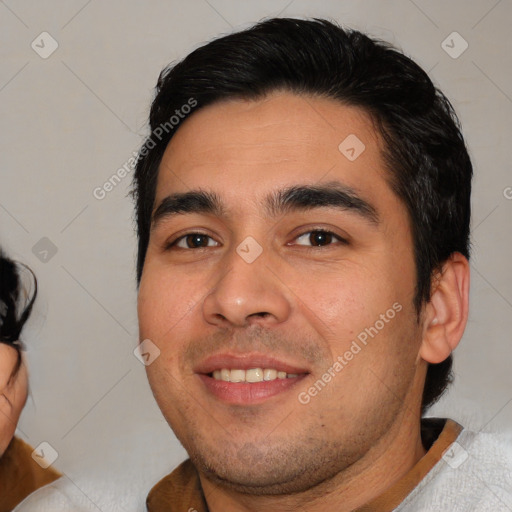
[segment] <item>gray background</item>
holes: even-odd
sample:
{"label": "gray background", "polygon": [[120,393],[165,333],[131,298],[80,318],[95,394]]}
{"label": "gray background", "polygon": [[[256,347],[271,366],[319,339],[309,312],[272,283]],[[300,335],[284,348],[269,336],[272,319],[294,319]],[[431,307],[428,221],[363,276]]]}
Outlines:
{"label": "gray background", "polygon": [[[84,472],[132,472],[145,460],[141,486],[150,485],[186,456],[154,404],[142,364],[132,355],[137,342],[135,267],[135,241],[129,175],[100,201],[92,194],[124,164],[143,141],[149,104],[160,68],[215,36],[243,27],[268,16],[328,17],[394,43],[424,67],[453,103],[461,119],[474,164],[472,289],[469,328],[455,354],[456,383],[431,414],[449,416],[477,430],[501,430],[512,425],[511,331],[512,327],[512,237],[509,224],[512,217],[511,129],[512,105],[512,41],[510,34],[512,3],[506,0],[454,1],[365,1],[291,0],[88,1],[0,1],[0,120],[1,126],[0,243],[17,259],[30,265],[38,277],[40,289],[35,311],[24,334],[30,370],[31,395],[20,421],[18,435],[35,446],[46,440],[60,455],[55,464],[76,482]],[[59,47],[50,56],[51,42],[45,31],[57,41]],[[464,43],[453,32],[457,31],[470,46],[456,58]],[[444,50],[451,45],[452,57]]]}

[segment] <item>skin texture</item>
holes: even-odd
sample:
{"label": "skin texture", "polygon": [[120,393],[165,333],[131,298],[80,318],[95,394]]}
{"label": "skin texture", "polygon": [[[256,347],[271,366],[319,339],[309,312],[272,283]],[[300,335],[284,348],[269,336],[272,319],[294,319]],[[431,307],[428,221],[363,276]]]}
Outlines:
{"label": "skin texture", "polygon": [[[225,204],[225,216],[189,213],[162,220],[152,231],[139,290],[138,305],[140,340],[150,339],[162,353],[147,369],[149,383],[164,415],[198,469],[210,511],[351,510],[377,496],[409,470],[425,453],[420,440],[420,404],[427,364],[445,359],[461,338],[467,317],[468,265],[462,256],[456,255],[442,268],[430,301],[418,318],[414,309],[415,269],[411,231],[405,207],[391,190],[381,154],[382,142],[366,112],[328,99],[276,92],[259,101],[232,100],[201,109],[183,123],[167,148],[160,167],[154,210],[168,194],[199,189],[216,193]],[[208,356],[220,353],[236,354],[262,353],[307,370],[308,374],[288,390],[258,403],[229,405],[209,392],[194,369]],[[261,204],[267,193],[294,185],[317,185],[335,180],[349,187],[376,209],[379,221],[373,224],[352,211],[323,207],[271,217]],[[298,394],[309,389],[365,329],[373,326],[394,303],[403,307],[306,406],[299,402]],[[254,238],[264,251],[249,265],[235,250],[248,235]],[[337,147],[349,134],[356,134],[366,149],[352,162]],[[166,250],[167,244],[186,234],[199,232],[208,236],[208,246],[191,249],[183,242]],[[325,245],[313,247],[310,231],[325,229],[348,241],[342,244],[334,237]]]}
{"label": "skin texture", "polygon": [[28,382],[26,366],[23,362],[18,372],[13,376],[13,371],[16,365],[17,359],[17,353],[15,349],[5,344],[0,344],[0,457],[3,455],[13,436],[22,410],[25,404],[27,396]]}

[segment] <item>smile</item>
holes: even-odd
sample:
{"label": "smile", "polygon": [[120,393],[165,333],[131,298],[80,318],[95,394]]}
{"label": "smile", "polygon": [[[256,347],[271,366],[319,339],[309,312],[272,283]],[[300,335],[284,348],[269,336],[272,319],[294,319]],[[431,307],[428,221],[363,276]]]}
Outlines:
{"label": "smile", "polygon": [[223,368],[223,369],[212,372],[211,376],[216,380],[227,382],[239,383],[241,382],[254,383],[266,381],[273,381],[277,379],[281,379],[294,378],[298,377],[298,374],[292,373],[288,373],[271,368],[253,368],[245,370],[243,369],[229,369]]}
{"label": "smile", "polygon": [[256,405],[278,395],[283,395],[304,378],[310,374],[309,369],[299,364],[261,353],[248,353],[244,354],[224,353],[210,356],[195,367],[194,371],[201,381],[207,394],[216,398],[222,402],[232,405]]}

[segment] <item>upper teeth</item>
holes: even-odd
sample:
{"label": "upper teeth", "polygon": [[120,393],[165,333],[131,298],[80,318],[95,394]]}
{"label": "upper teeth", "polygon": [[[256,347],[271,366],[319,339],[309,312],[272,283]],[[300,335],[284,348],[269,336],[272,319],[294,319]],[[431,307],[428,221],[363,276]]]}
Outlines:
{"label": "upper teeth", "polygon": [[269,369],[255,368],[246,370],[238,369],[223,369],[213,371],[213,379],[237,383],[242,382],[255,383],[253,382],[271,381],[277,379],[281,379],[297,377],[299,374],[288,374],[283,371],[278,371],[274,369]]}

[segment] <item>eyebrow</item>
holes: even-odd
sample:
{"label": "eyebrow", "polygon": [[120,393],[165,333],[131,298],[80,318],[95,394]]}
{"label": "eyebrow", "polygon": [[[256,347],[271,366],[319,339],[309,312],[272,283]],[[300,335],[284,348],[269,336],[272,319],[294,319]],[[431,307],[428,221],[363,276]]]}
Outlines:
{"label": "eyebrow", "polygon": [[[304,211],[319,208],[335,208],[354,213],[369,223],[375,225],[379,225],[379,217],[376,208],[369,202],[358,195],[355,190],[337,181],[333,181],[315,185],[296,185],[272,192],[265,198],[263,204],[265,211],[269,217],[277,217],[295,211]],[[200,190],[194,190],[183,193],[174,193],[164,198],[153,213],[151,224],[151,230],[155,230],[162,220],[182,214],[192,213],[213,215],[219,217],[230,217],[221,199],[216,193]]]}

